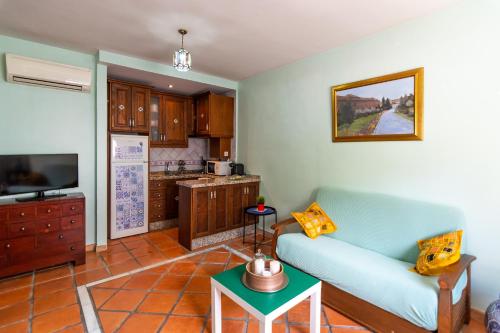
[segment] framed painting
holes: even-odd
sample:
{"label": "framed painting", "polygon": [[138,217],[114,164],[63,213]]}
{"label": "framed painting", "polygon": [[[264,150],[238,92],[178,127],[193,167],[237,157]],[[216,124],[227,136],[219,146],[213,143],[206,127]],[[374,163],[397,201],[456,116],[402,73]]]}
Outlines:
{"label": "framed painting", "polygon": [[424,68],[419,68],[406,71],[331,87],[332,99],[332,141],[337,142],[362,141],[423,140],[423,130],[422,126],[423,116],[423,82]]}

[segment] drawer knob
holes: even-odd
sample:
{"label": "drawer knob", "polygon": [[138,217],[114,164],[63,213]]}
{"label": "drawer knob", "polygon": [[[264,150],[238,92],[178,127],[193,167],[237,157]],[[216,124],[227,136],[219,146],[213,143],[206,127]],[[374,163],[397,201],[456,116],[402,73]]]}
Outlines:
{"label": "drawer knob", "polygon": [[162,215],[157,215],[157,218],[160,218],[161,216]]}
{"label": "drawer knob", "polygon": [[160,197],[162,196],[159,194],[157,194],[158,199]]}
{"label": "drawer knob", "polygon": [[73,247],[72,245],[70,248],[71,251],[74,251],[75,249],[74,245]]}
{"label": "drawer knob", "polygon": [[51,209],[47,209],[47,213],[51,213]]}
{"label": "drawer knob", "polygon": [[10,248],[11,246],[12,245],[8,243],[4,246],[7,248]]}
{"label": "drawer knob", "polygon": [[61,239],[65,238],[64,237],[63,233],[62,235],[61,233],[58,238]]}
{"label": "drawer knob", "polygon": [[71,206],[71,210],[73,211],[77,209],[76,208],[75,206]]}
{"label": "drawer knob", "polygon": [[25,231],[26,229],[23,225],[20,229],[20,231]]}
{"label": "drawer knob", "polygon": [[76,223],[76,220],[70,220],[70,224],[72,224]]}
{"label": "drawer knob", "polygon": [[161,208],[161,204],[158,204],[157,207],[160,208]]}
{"label": "drawer knob", "polygon": [[160,187],[162,185],[159,183],[157,183],[157,187]]}
{"label": "drawer knob", "polygon": [[49,222],[47,225],[47,228],[51,228],[51,224]]}
{"label": "drawer knob", "polygon": [[26,213],[22,212],[20,214],[21,217],[25,216],[25,214]]}
{"label": "drawer knob", "polygon": [[179,200],[179,196],[175,196],[174,200],[175,199],[177,202]]}

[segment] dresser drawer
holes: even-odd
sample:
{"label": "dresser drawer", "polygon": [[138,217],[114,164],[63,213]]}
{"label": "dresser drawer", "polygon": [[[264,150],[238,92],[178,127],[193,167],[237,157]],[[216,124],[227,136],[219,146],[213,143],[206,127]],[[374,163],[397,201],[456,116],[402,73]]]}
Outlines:
{"label": "dresser drawer", "polygon": [[81,215],[76,215],[74,216],[70,216],[61,218],[61,229],[64,230],[68,230],[72,229],[81,228],[83,227],[83,216]]}
{"label": "dresser drawer", "polygon": [[30,261],[34,258],[35,242],[35,236],[25,237],[4,241],[4,248],[7,255],[11,264],[17,264],[23,262]]}
{"label": "dresser drawer", "polygon": [[37,240],[37,247],[42,249],[46,247],[57,246],[61,244],[66,244],[85,240],[84,239],[84,234],[83,230],[77,229],[79,230],[74,230],[54,232],[42,235],[38,235]]}
{"label": "dresser drawer", "polygon": [[56,218],[61,216],[61,209],[60,205],[56,205],[52,204],[54,205],[48,205],[38,206],[36,210],[37,210],[37,217],[41,219],[46,218]]}
{"label": "dresser drawer", "polygon": [[63,204],[62,207],[62,216],[65,216],[78,215],[83,213],[83,203],[79,202],[74,202],[72,203]]}
{"label": "dresser drawer", "polygon": [[1,222],[0,223],[0,240],[2,240],[6,238],[7,238],[7,226]]}
{"label": "dresser drawer", "polygon": [[36,224],[36,232],[39,233],[48,233],[61,230],[60,229],[60,219],[47,219],[49,220],[38,221],[34,224]]}
{"label": "dresser drawer", "polygon": [[36,230],[35,223],[36,222],[20,222],[18,223],[12,223],[8,225],[8,237],[11,238],[15,238],[27,236],[34,235]]}
{"label": "dresser drawer", "polygon": [[149,207],[150,212],[153,211],[166,211],[166,201],[164,200],[157,200],[150,202]]}
{"label": "dresser drawer", "polygon": [[29,220],[35,218],[36,214],[36,210],[35,206],[22,206],[20,207],[14,207],[9,209],[9,220],[12,221],[18,221]]}
{"label": "dresser drawer", "polygon": [[1,208],[0,209],[0,222],[2,221],[6,221],[7,219],[7,209]]}
{"label": "dresser drawer", "polygon": [[166,188],[167,184],[167,181],[165,180],[153,180],[149,182],[149,190],[161,189]]}
{"label": "dresser drawer", "polygon": [[166,190],[154,190],[149,192],[149,197],[150,201],[156,201],[165,200],[166,198]]}
{"label": "dresser drawer", "polygon": [[151,222],[162,221],[166,219],[166,211],[164,212],[155,212],[157,213],[150,212],[149,215],[149,222]]}

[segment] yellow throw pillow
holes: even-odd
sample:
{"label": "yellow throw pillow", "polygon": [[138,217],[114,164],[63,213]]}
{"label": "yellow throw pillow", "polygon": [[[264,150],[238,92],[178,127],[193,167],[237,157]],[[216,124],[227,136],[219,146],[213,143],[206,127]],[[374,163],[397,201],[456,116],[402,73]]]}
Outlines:
{"label": "yellow throw pillow", "polygon": [[460,260],[460,252],[462,235],[463,231],[461,230],[456,231],[425,240],[419,240],[418,244],[420,251],[415,270],[422,275],[436,275],[441,273],[442,269]]}
{"label": "yellow throw pillow", "polygon": [[320,234],[326,234],[335,232],[337,228],[334,223],[316,202],[314,202],[308,207],[306,211],[302,212],[292,212],[291,214],[297,221],[302,227],[307,236],[313,239],[317,238]]}

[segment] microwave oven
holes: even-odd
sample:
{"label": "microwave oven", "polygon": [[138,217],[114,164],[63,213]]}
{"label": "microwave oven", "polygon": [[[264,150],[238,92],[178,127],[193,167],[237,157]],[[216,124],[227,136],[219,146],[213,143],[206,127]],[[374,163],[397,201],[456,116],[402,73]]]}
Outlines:
{"label": "microwave oven", "polygon": [[207,167],[206,165],[207,170],[207,174],[211,174],[224,176],[231,175],[231,162],[227,161],[207,161]]}

